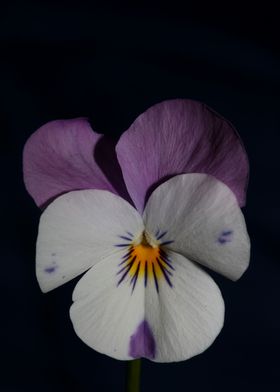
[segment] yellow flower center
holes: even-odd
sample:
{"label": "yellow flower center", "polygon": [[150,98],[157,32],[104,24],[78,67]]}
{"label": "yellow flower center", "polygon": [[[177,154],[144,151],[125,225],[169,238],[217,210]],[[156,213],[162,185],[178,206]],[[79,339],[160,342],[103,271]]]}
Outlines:
{"label": "yellow flower center", "polygon": [[128,275],[130,277],[130,281],[133,290],[138,279],[144,279],[145,286],[147,286],[148,281],[153,280],[157,291],[159,290],[159,281],[164,277],[169,286],[172,287],[170,277],[173,273],[170,271],[174,269],[166,252],[161,245],[160,241],[154,238],[148,232],[143,232],[136,242],[134,240],[128,248],[128,252],[125,254],[124,259],[121,263],[121,269],[118,274],[121,274],[120,284]]}

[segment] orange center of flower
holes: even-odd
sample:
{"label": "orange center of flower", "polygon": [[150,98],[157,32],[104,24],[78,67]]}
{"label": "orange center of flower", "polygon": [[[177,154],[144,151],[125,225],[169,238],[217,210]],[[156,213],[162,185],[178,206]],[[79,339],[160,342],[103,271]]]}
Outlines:
{"label": "orange center of flower", "polygon": [[160,245],[160,242],[151,238],[147,233],[143,232],[140,240],[137,244],[131,243],[126,254],[123,262],[121,263],[122,267],[119,272],[121,275],[120,284],[128,275],[133,290],[138,279],[144,280],[145,287],[146,285],[147,287],[148,281],[153,280],[157,291],[159,290],[158,282],[164,277],[167,283],[172,287],[170,277],[173,273],[170,271],[174,269],[166,252]]}

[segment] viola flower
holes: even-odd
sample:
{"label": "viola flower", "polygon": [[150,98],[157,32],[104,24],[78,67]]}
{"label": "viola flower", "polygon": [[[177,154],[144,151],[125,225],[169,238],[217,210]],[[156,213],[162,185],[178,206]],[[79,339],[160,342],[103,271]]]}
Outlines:
{"label": "viola flower", "polygon": [[100,352],[121,360],[145,357],[157,362],[182,361],[200,353],[212,344],[223,326],[224,314],[224,303],[219,289],[211,277],[203,270],[205,266],[233,280],[239,279],[248,266],[250,245],[243,216],[240,207],[244,205],[248,174],[248,163],[245,151],[235,130],[229,123],[203,104],[187,100],[172,100],[155,105],[142,114],[121,137],[115,148],[123,179],[116,164],[102,169],[95,158],[103,136],[93,132],[87,120],[81,119],[49,122],[33,134],[27,142],[24,151],[24,176],[26,187],[38,206],[47,206],[41,217],[36,252],[36,274],[42,291],[47,292],[85,272],[74,290],[70,316],[77,334],[86,344]]}

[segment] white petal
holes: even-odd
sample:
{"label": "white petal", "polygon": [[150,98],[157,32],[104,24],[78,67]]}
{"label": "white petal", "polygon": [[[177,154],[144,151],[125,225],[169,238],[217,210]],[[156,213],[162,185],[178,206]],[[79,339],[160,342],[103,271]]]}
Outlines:
{"label": "white petal", "polygon": [[213,342],[223,325],[224,311],[224,305],[219,289],[209,275],[182,256],[170,251],[170,256],[174,270],[170,279],[172,286],[168,284],[163,275],[158,277],[157,286],[152,276],[149,279],[145,288],[143,277],[139,277],[133,291],[131,281],[131,276],[118,285],[119,275],[117,275],[119,268],[119,261],[114,255],[93,267],[81,278],[73,293],[73,304],[70,310],[70,315],[77,335],[90,347],[100,352],[115,358],[123,360],[145,357],[157,362],[167,362],[185,360],[203,351]]}
{"label": "white petal", "polygon": [[159,292],[158,295],[152,284],[147,286],[145,304],[145,317],[155,337],[155,344],[156,348],[154,361],[159,362],[169,362],[185,360],[202,352],[208,348],[213,342],[219,333],[223,325],[224,317],[224,303],[219,289],[211,277],[198,266],[180,255],[170,251],[169,256],[175,269],[171,278],[172,286],[171,288],[163,278],[159,283]]}
{"label": "white petal", "polygon": [[[45,292],[53,289],[80,274],[109,255],[120,253],[122,248],[115,245],[129,242],[130,233],[137,235],[143,231],[142,219],[137,211],[123,199],[107,191],[97,190],[85,190],[68,193],[58,198],[48,206],[41,217],[37,242],[36,259],[36,273],[41,289]],[[127,236],[128,240],[119,237]]]}
{"label": "white petal", "polygon": [[117,359],[125,360],[132,359],[129,352],[130,337],[144,318],[144,285],[137,283],[133,291],[128,277],[118,286],[121,257],[111,256],[91,268],[81,279],[78,283],[73,293],[73,304],[70,310],[70,316],[76,333],[86,344],[97,351],[105,354]]}
{"label": "white petal", "polygon": [[165,244],[169,249],[173,250],[222,274],[233,280],[237,280],[249,266],[250,244],[243,215],[239,208],[235,196],[227,186],[213,177],[205,174],[185,174],[174,177],[158,187],[152,194],[148,201],[144,214],[145,226],[149,233],[156,237],[158,231],[167,232],[161,242],[168,240],[174,242]]}

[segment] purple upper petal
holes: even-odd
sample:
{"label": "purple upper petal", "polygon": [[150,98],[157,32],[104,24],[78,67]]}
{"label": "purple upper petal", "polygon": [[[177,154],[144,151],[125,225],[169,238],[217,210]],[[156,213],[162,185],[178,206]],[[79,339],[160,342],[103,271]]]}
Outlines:
{"label": "purple upper petal", "polygon": [[[104,136],[93,132],[87,120],[82,118],[70,120],[60,120],[49,122],[37,130],[28,140],[24,148],[23,159],[24,179],[26,187],[38,206],[43,206],[55,197],[65,192],[80,189],[95,189],[108,190],[114,193],[119,193],[123,195],[121,172],[115,163],[114,157],[110,151],[111,147],[108,143],[105,147]],[[108,156],[105,160],[111,164],[111,175],[114,175],[118,182],[113,183],[108,178],[109,171],[109,166],[102,169],[98,163],[99,157],[97,153],[99,146],[101,154],[106,154],[106,147]]]}
{"label": "purple upper petal", "polygon": [[139,211],[143,210],[147,198],[155,187],[173,175],[192,172],[205,173],[212,175],[229,186],[236,196],[240,206],[245,205],[245,201],[249,167],[246,153],[239,137],[232,125],[202,103],[189,100],[171,100],[154,105],[138,117],[126,132],[121,137],[116,148],[118,159],[122,169],[125,182],[130,195]]}

